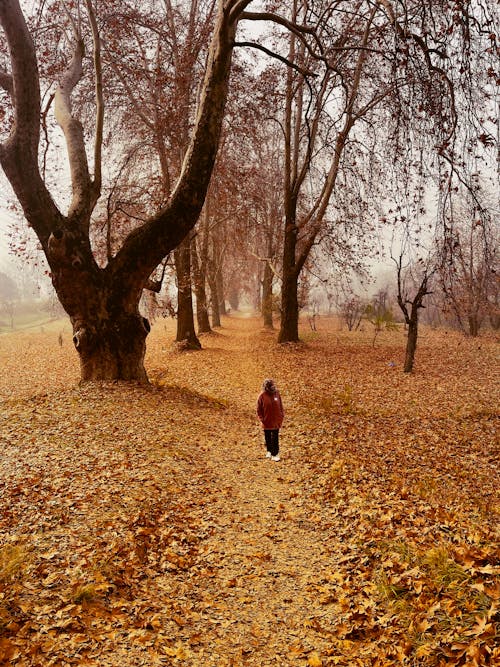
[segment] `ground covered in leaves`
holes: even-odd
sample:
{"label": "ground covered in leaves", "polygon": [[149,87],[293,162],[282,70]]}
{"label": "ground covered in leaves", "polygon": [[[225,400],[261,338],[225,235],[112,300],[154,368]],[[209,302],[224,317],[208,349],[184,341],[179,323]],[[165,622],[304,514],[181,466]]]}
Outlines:
{"label": "ground covered in leaves", "polygon": [[[303,344],[277,346],[275,334],[263,330],[258,319],[229,317],[220,330],[202,338],[203,351],[182,353],[172,348],[173,327],[161,321],[152,329],[146,362],[152,386],[78,385],[78,365],[68,325],[0,336],[0,664],[22,666],[68,665],[117,666],[161,665],[226,666],[374,666],[500,665],[500,591],[498,437],[498,344],[494,338],[465,339],[454,333],[424,331],[418,348],[416,371],[410,376],[402,373],[404,333],[381,333],[373,347],[371,332],[348,333],[327,317],[319,321],[317,332],[303,331]],[[262,435],[253,413],[262,378],[274,376],[281,390],[286,411],[279,464],[265,459]]]}

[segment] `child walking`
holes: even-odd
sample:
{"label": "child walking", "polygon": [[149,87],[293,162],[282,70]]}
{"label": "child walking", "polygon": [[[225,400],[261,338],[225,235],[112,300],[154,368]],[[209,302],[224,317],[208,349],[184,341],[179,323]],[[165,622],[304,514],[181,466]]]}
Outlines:
{"label": "child walking", "polygon": [[273,379],[265,379],[262,386],[262,391],[259,396],[257,402],[257,415],[262,425],[264,433],[266,448],[266,457],[277,462],[281,460],[279,454],[279,430],[282,426],[284,415],[284,411],[280,394]]}

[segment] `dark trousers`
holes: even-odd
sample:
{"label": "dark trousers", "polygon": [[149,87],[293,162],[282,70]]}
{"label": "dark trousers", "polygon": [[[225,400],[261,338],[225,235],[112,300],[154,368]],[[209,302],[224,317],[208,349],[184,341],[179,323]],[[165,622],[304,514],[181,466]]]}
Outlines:
{"label": "dark trousers", "polygon": [[266,446],[267,450],[271,453],[272,456],[276,456],[279,452],[279,429],[265,429],[264,432]]}

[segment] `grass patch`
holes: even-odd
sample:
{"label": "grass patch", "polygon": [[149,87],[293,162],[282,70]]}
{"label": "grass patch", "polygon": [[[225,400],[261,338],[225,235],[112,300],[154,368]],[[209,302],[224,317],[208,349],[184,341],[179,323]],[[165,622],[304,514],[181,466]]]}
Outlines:
{"label": "grass patch", "polygon": [[378,593],[383,600],[390,601],[399,600],[407,595],[409,591],[407,587],[402,585],[396,581],[392,581],[391,577],[383,570],[378,573],[375,579]]}
{"label": "grass patch", "polygon": [[95,599],[97,594],[95,584],[91,584],[80,585],[76,590],[73,595],[73,602],[77,604],[81,604],[85,602],[90,602]]}
{"label": "grass patch", "polygon": [[21,592],[21,588],[22,578],[28,567],[30,560],[29,554],[25,547],[16,545],[6,545],[0,548],[0,630],[17,627],[15,619],[19,605],[19,596]]}
{"label": "grass patch", "polygon": [[359,413],[357,397],[356,399],[353,385],[349,383],[345,383],[342,389],[336,392],[331,396],[327,396],[321,395],[314,401],[314,405],[319,407],[321,411],[328,414],[347,415],[354,415]]}
{"label": "grass patch", "polygon": [[466,581],[469,577],[467,573],[451,556],[449,550],[446,546],[441,545],[426,552],[421,560],[423,566],[427,571],[429,577],[436,587],[443,587],[447,588],[455,584]]}
{"label": "grass patch", "polygon": [[4,583],[10,581],[23,571],[24,571],[28,564],[28,554],[25,548],[21,546],[10,545],[6,545],[0,549],[0,583]]}
{"label": "grass patch", "polygon": [[[479,564],[489,559],[489,550],[465,551],[454,551],[450,545],[444,543],[428,548],[410,542],[398,541],[379,544],[372,554],[381,562],[372,575],[379,599],[397,618],[397,624],[405,630],[410,649],[408,653],[419,665],[434,666],[440,664],[439,656],[445,655],[450,658],[460,658],[470,647],[486,645],[499,630],[494,621],[497,616],[498,581],[495,585],[495,567],[485,566],[481,568]],[[474,562],[475,567],[466,566],[465,562]],[[461,665],[470,663],[452,662]],[[464,564],[460,562],[463,556]]]}

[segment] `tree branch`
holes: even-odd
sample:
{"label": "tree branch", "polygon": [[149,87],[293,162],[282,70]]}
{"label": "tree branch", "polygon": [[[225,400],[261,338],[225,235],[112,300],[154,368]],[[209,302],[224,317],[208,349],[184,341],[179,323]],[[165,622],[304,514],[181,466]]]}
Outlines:
{"label": "tree branch", "polygon": [[71,102],[71,93],[79,81],[82,75],[82,64],[84,53],[84,44],[81,36],[75,45],[74,54],[66,70],[62,76],[55,94],[55,117],[65,136],[68,154],[72,185],[72,198],[67,217],[80,216],[88,212],[90,190],[91,184],[85,147],[83,127],[79,120],[72,115]]}
{"label": "tree branch", "polygon": [[[313,58],[326,62],[323,46],[317,35],[316,27],[300,25],[272,12],[243,12],[240,20],[263,21],[268,21],[281,25],[294,34],[302,41],[307,50]],[[306,38],[306,34],[312,36],[319,49],[320,53],[315,52]]]}
{"label": "tree branch", "polygon": [[169,257],[167,256],[163,263],[162,273],[159,279],[155,280],[150,277],[146,282],[144,286],[144,289],[158,293],[161,291],[162,286],[168,264]]}
{"label": "tree branch", "polygon": [[133,107],[136,114],[141,120],[150,130],[154,130],[154,124],[151,120],[143,111],[141,107],[135,98],[133,91],[129,83],[129,81],[122,73],[119,68],[113,60],[111,60],[111,66],[122,84]]}
{"label": "tree branch", "polygon": [[49,136],[47,128],[47,115],[50,108],[54,99],[55,94],[53,92],[49,97],[47,103],[41,113],[41,127],[43,131],[45,140],[45,147],[43,155],[43,163],[42,174],[45,179],[47,161],[47,156],[50,144]]}
{"label": "tree branch", "polygon": [[269,267],[274,275],[279,279],[282,280],[282,275],[278,270],[274,264],[272,262],[272,258],[270,257],[262,257],[255,253],[251,251],[250,250],[250,254],[254,257],[261,262],[266,262]]}
{"label": "tree branch", "polygon": [[378,4],[382,5],[385,9],[388,15],[390,21],[399,37],[405,41],[412,40],[419,48],[427,65],[429,73],[438,74],[440,78],[444,81],[448,89],[451,108],[452,125],[447,135],[441,143],[438,149],[439,154],[448,159],[444,153],[446,147],[455,133],[458,121],[456,109],[454,86],[444,69],[433,63],[430,54],[435,53],[444,58],[444,54],[436,49],[429,48],[422,36],[408,30],[399,23],[397,19],[393,8],[389,0],[377,0]]}
{"label": "tree branch", "polygon": [[[196,222],[203,206],[218,149],[227,96],[234,41],[239,14],[251,0],[234,1],[225,3],[221,2],[208,56],[204,81],[194,127],[178,181],[166,206],[143,226],[131,232],[114,259],[107,268],[116,277],[117,287],[124,294],[139,283],[137,279],[144,275],[149,275],[165,256],[179,244]],[[232,21],[228,17],[231,8],[239,9]]]}
{"label": "tree branch", "polygon": [[264,46],[254,42],[234,42],[234,47],[247,47],[254,48],[263,52],[271,57],[280,61],[292,69],[304,76],[312,76],[316,77],[318,75],[310,70],[305,69],[294,63],[288,59],[265,47]]}
{"label": "tree branch", "polygon": [[102,180],[102,148],[103,134],[104,112],[104,104],[102,80],[101,48],[100,43],[100,37],[96,19],[91,0],[86,0],[86,4],[91,26],[93,38],[93,49],[96,105],[96,123],[94,145],[94,163],[93,202],[94,206],[100,195]]}
{"label": "tree branch", "polygon": [[41,177],[38,164],[38,150],[40,134],[40,120],[41,104],[38,71],[34,45],[19,4],[18,0],[1,0],[0,5],[0,22],[4,31],[10,55],[12,85],[15,90],[14,109],[14,121],[9,138],[0,147],[0,163],[23,209],[24,214],[28,222],[34,229],[43,247],[47,247],[48,239],[54,226],[62,223],[63,218],[51,197]]}

